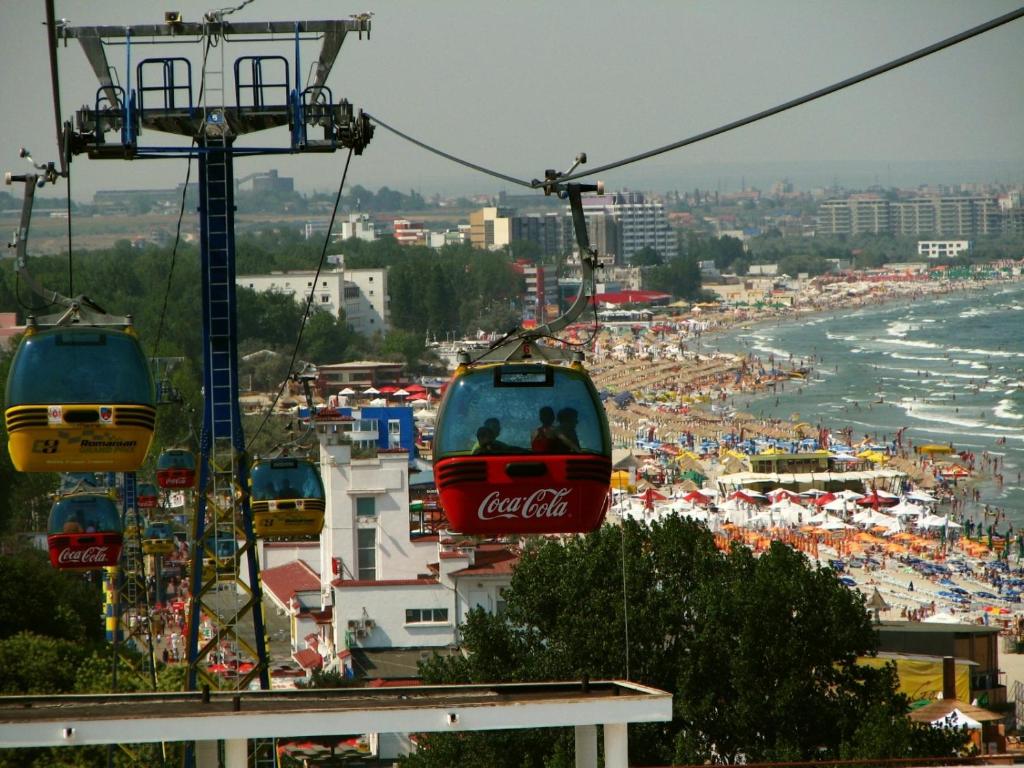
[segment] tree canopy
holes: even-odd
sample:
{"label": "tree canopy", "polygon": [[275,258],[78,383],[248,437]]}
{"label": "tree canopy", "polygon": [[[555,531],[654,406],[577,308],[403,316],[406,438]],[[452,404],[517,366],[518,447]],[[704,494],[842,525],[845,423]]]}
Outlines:
{"label": "tree canopy", "polygon": [[[630,762],[653,764],[815,759],[844,756],[953,755],[960,737],[912,725],[906,718],[907,700],[896,692],[893,669],[873,670],[856,664],[857,656],[874,652],[877,640],[861,597],[843,587],[830,569],[811,567],[801,554],[777,542],[759,558],[742,546],[720,553],[706,527],[671,517],[649,527],[630,522],[566,541],[534,544],[526,550],[505,595],[506,609],[500,616],[473,610],[462,628],[465,657],[434,657],[421,667],[427,683],[486,682],[621,677],[673,692],[674,719],[669,723],[632,726]],[[569,751],[572,737],[565,729],[539,731],[425,735],[419,752],[405,764],[419,768],[449,764],[514,767],[554,765]],[[888,724],[888,737],[865,724]]]}

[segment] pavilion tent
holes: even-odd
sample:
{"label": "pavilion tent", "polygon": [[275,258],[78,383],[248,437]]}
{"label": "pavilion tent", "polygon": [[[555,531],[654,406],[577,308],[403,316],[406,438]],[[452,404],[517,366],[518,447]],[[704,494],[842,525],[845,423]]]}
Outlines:
{"label": "pavilion tent", "polygon": [[919,505],[913,504],[907,501],[902,501],[898,504],[887,509],[888,513],[893,515],[904,516],[913,515],[918,516],[922,516],[926,514],[925,509]]}
{"label": "pavilion tent", "polygon": [[777,521],[788,524],[797,525],[802,523],[808,513],[807,509],[787,499],[769,507],[769,512]]}

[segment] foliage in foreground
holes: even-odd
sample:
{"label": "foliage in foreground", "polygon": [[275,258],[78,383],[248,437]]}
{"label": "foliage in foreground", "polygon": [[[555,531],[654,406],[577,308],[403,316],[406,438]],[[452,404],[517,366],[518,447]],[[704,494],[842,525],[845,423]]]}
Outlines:
{"label": "foliage in foreground", "polygon": [[[777,542],[759,558],[743,547],[720,553],[707,529],[687,521],[672,519],[647,527],[631,522],[563,542],[543,542],[527,549],[505,596],[508,608],[500,617],[474,610],[463,627],[465,657],[433,657],[422,668],[426,683],[624,678],[673,692],[674,717],[670,723],[631,726],[630,763],[649,764],[894,757],[953,755],[963,743],[962,734],[919,727],[905,718],[908,700],[897,692],[893,668],[873,670],[855,664],[856,657],[875,651],[877,640],[861,597],[842,586],[830,569],[812,568],[802,555]],[[404,761],[407,768],[429,768],[439,765],[533,767],[562,765],[571,753],[572,732],[566,728],[535,731],[423,735],[420,752]]]}

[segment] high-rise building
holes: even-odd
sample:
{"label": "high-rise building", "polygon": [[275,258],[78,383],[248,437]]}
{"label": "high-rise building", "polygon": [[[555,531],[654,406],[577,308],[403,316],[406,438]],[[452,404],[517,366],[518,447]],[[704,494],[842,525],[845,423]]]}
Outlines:
{"label": "high-rise building", "polygon": [[889,202],[876,195],[854,195],[847,199],[825,201],[820,205],[818,215],[818,231],[827,234],[873,234],[888,233],[891,229],[891,222]]}
{"label": "high-rise building", "polygon": [[504,207],[491,206],[482,208],[470,213],[470,241],[473,247],[489,250],[493,250],[509,244],[512,239],[512,210]]}
{"label": "high-rise building", "polygon": [[890,234],[910,236],[974,237],[980,235],[998,234],[1005,230],[1007,217],[995,197],[972,195],[931,195],[890,202],[876,195],[853,195],[846,199],[827,200],[819,206],[817,217],[817,233],[827,235]]}
{"label": "high-rise building", "polygon": [[675,232],[669,224],[662,203],[654,201],[647,201],[641,192],[624,192],[584,198],[583,202],[584,212],[588,220],[588,233],[591,239],[591,245],[602,255],[612,256],[611,261],[617,265],[626,264],[632,255],[643,248],[651,248],[666,258],[676,255],[678,245]]}
{"label": "high-rise building", "polygon": [[511,241],[527,241],[538,246],[541,256],[547,258],[565,255],[572,250],[572,227],[571,218],[560,212],[519,215],[511,217]]}

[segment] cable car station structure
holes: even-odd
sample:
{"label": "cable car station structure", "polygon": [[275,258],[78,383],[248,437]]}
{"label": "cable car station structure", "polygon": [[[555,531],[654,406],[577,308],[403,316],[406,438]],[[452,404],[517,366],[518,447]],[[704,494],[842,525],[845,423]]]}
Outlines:
{"label": "cable car station structure", "polygon": [[[55,106],[60,109],[55,46],[77,39],[99,84],[73,122],[57,123],[63,174],[75,154],[96,160],[197,159],[198,171],[203,327],[203,411],[192,534],[186,687],[192,693],[0,698],[0,745],[7,747],[183,741],[196,744],[185,756],[188,764],[244,766],[253,758],[246,741],[342,732],[417,732],[560,726],[576,727],[576,766],[597,765],[597,725],[604,725],[605,765],[627,765],[627,723],[670,720],[671,695],[625,682],[548,683],[347,692],[270,692],[269,663],[254,519],[250,496],[250,469],[238,398],[234,217],[234,157],[346,150],[360,155],[374,134],[370,118],[342,99],[336,102],[326,81],[348,33],[370,34],[368,14],[337,21],[232,22],[224,17],[238,9],[211,12],[200,22],[184,22],[177,13],[167,13],[164,24],[74,27],[54,20],[52,0],[47,2]],[[596,255],[587,244],[579,193],[596,187],[559,184],[560,174],[548,170],[544,191],[570,198],[587,284],[566,316],[538,330],[517,329],[478,363],[539,365],[546,370],[567,356],[534,344],[575,320],[590,301]],[[124,471],[122,524],[134,520],[134,540],[128,543],[121,602],[138,610],[147,595],[140,560],[139,488],[133,472]],[[190,60],[180,56],[139,57],[138,48],[170,43],[198,43],[202,50],[197,79]],[[294,50],[291,56],[246,54],[228,61],[227,44],[259,45],[284,42]],[[275,127],[287,130],[287,144],[275,147],[235,143],[240,139]],[[208,669],[224,647],[231,650],[237,673],[228,679]],[[138,625],[149,649],[145,668],[129,670],[153,677],[155,666],[149,621]],[[191,144],[144,144],[146,131],[175,134]],[[37,180],[57,181],[52,163],[41,176],[25,175],[27,212]],[[605,423],[594,476],[605,481],[607,430]],[[302,43],[320,43],[303,84]],[[19,267],[23,270],[29,216],[23,212]],[[124,57],[120,78],[107,57],[112,51]],[[537,458],[527,468],[536,475],[554,459]],[[565,531],[596,528],[594,524],[561,526]],[[206,638],[199,635],[204,617],[209,623]],[[577,361],[571,372],[585,377]],[[219,587],[231,586],[226,601]],[[114,616],[114,644],[120,636]],[[221,563],[230,550],[230,567]]]}
{"label": "cable car station structure", "polygon": [[[335,102],[326,80],[348,33],[370,34],[370,21],[364,17],[332,21],[231,22],[215,11],[200,22],[183,22],[176,14],[168,14],[166,23],[134,26],[55,26],[57,39],[78,41],[100,84],[93,98],[77,113],[74,126],[64,125],[64,143],[70,153],[108,161],[192,156],[198,159],[203,322],[203,390],[205,395],[199,459],[199,489],[192,533],[191,600],[187,643],[188,687],[225,687],[225,680],[206,671],[213,653],[227,643],[239,663],[250,663],[228,686],[269,688],[267,643],[261,601],[261,582],[248,493],[248,460],[238,404],[234,218],[234,157],[238,156],[334,151],[345,148],[360,154],[372,136],[372,126],[345,101]],[[203,47],[198,83],[190,60],[181,56],[136,57],[140,47],[170,42],[198,43]],[[225,57],[229,43],[263,44],[271,41],[294,46],[292,59],[277,55],[243,55],[231,62]],[[222,551],[221,538],[242,542],[234,559],[246,570],[244,579],[237,569],[203,569],[204,554]],[[288,144],[282,147],[236,147],[238,138],[280,126],[288,129]],[[191,139],[192,146],[147,145],[140,140],[146,130],[174,134]],[[308,85],[303,85],[302,42],[320,42]],[[107,53],[118,50],[124,56],[123,83],[116,81]],[[226,606],[217,589],[226,581],[245,599]],[[212,621],[212,636],[203,643],[198,632],[203,615]]]}

